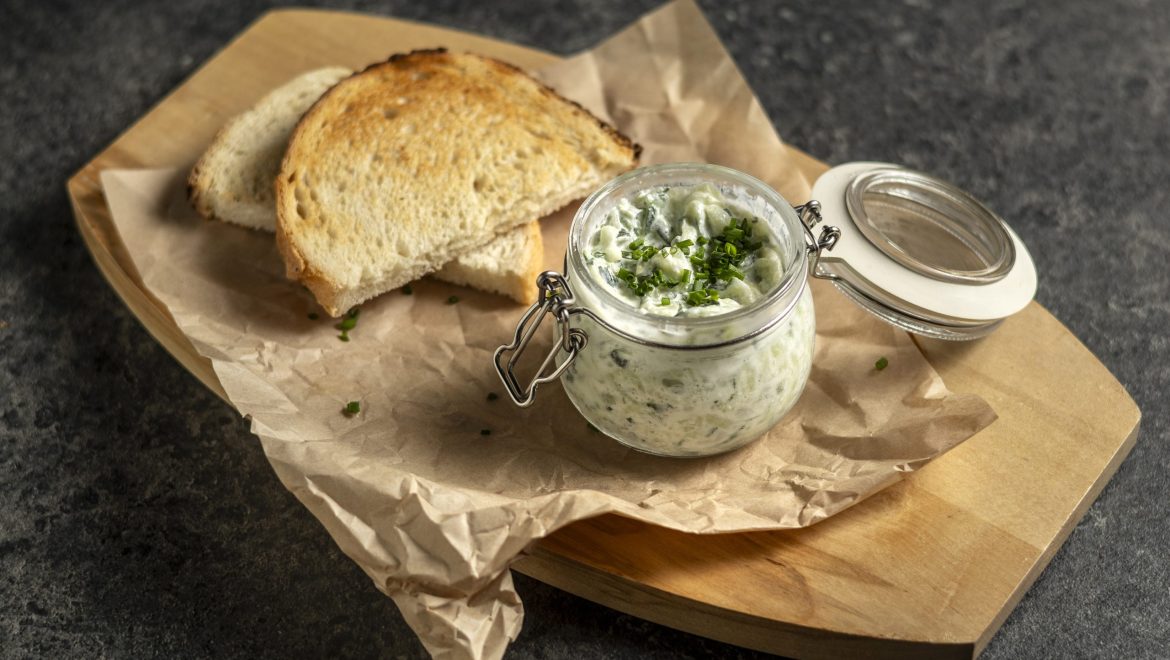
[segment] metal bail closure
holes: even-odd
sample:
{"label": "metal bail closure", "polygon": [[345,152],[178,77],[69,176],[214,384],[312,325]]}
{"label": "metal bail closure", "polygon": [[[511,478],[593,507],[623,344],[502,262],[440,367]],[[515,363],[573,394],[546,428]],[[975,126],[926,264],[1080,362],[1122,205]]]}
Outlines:
{"label": "metal bail closure", "polygon": [[823,226],[819,238],[814,234],[813,229],[822,222],[821,205],[817,200],[811,200],[805,204],[794,207],[800,219],[805,232],[806,249],[809,255],[809,274],[815,277],[826,279],[832,278],[819,273],[818,266],[823,252],[832,251],[841,235],[841,230],[835,226]]}
{"label": "metal bail closure", "polygon": [[1026,306],[1036,291],[1036,270],[1025,245],[1000,217],[964,190],[935,177],[887,163],[860,162],[836,166],[820,177],[812,190],[826,219],[839,227],[831,257],[818,250],[814,275],[831,281],[853,302],[889,323],[913,333],[941,339],[964,340],[988,335],[1007,317]]}
{"label": "metal bail closure", "polygon": [[[514,403],[521,407],[528,407],[533,403],[537,387],[541,384],[556,380],[569,366],[580,351],[587,345],[588,337],[583,329],[569,327],[569,315],[575,300],[564,276],[556,271],[546,271],[537,277],[538,301],[527,310],[518,323],[512,343],[497,348],[494,354],[494,361],[497,372]],[[561,330],[560,335],[527,386],[522,386],[514,371],[519,359],[544,320],[549,314],[555,318]],[[555,365],[555,358],[562,349],[568,355],[560,365]],[[505,364],[503,358],[509,352],[513,353]]]}

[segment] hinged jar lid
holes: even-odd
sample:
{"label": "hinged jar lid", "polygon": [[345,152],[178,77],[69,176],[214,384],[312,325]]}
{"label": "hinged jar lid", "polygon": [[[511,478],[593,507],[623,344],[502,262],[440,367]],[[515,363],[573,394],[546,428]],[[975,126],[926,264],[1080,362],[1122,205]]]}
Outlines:
{"label": "hinged jar lid", "polygon": [[992,331],[1002,320],[1025,307],[1034,295],[1037,281],[1034,265],[1025,245],[1000,217],[962,189],[928,175],[886,163],[858,162],[835,167],[819,177],[811,194],[820,204],[823,221],[840,229],[840,237],[830,251],[821,251],[815,275],[830,280],[855,303],[888,322],[913,333],[942,339],[961,340],[981,337]]}

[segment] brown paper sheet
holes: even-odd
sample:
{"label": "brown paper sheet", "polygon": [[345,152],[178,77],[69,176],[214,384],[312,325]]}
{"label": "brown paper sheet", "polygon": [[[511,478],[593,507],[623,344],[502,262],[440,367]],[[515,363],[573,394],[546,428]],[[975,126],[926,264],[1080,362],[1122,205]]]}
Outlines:
{"label": "brown paper sheet", "polygon": [[[814,281],[818,342],[810,382],[797,407],[766,438],[735,453],[708,459],[665,459],[634,453],[590,430],[556,385],[545,386],[535,407],[518,411],[505,398],[488,402],[487,393],[503,391],[491,365],[492,350],[509,339],[521,309],[503,298],[424,279],[409,297],[395,291],[365,305],[350,343],[342,343],[328,318],[308,319],[315,306],[307,292],[286,280],[271,235],[197,219],[182,200],[184,170],[104,171],[102,180],[113,218],[147,288],[164,303],[199,353],[209,358],[234,407],[247,415],[281,481],[313,512],[337,542],[395,602],[435,657],[499,657],[519,632],[523,611],[507,567],[529,544],[574,521],[610,512],[687,532],[710,533],[799,527],[815,523],[882,489],[992,423],[995,414],[979,397],[951,393],[907,336],[857,309],[828,286]],[[808,188],[744,80],[693,3],[679,2],[658,10],[595,49],[541,73],[548,83],[611,119],[645,146],[645,162],[704,159],[757,174],[794,202],[807,198]],[[572,208],[543,220],[550,267],[560,265]],[[362,412],[351,419],[340,411],[349,400],[361,401]],[[887,356],[890,367],[878,373],[873,362]]]}

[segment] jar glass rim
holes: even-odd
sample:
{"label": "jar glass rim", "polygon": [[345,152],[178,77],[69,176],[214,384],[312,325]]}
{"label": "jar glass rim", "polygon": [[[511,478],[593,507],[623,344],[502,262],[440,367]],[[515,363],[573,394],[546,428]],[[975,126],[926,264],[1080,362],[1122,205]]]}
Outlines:
{"label": "jar glass rim", "polygon": [[[803,227],[795,208],[768,184],[753,176],[725,166],[690,162],[677,162],[642,167],[616,177],[588,196],[575,213],[570,229],[566,262],[567,273],[582,273],[583,286],[621,317],[652,325],[661,330],[682,333],[696,330],[718,328],[741,321],[772,307],[789,296],[795,284],[803,285],[808,266]],[[689,316],[663,317],[647,315],[621,298],[588,274],[585,268],[580,243],[584,238],[585,226],[598,207],[616,191],[637,180],[672,176],[694,179],[686,185],[708,184],[740,186],[753,195],[757,195],[774,210],[783,225],[778,227],[775,218],[765,218],[779,239],[784,239],[786,263],[778,286],[751,303],[723,314],[708,316]],[[785,305],[785,312],[763,320],[758,327],[745,331],[744,337],[754,335],[783,318],[792,305]],[[656,344],[661,343],[638,336],[639,341]]]}

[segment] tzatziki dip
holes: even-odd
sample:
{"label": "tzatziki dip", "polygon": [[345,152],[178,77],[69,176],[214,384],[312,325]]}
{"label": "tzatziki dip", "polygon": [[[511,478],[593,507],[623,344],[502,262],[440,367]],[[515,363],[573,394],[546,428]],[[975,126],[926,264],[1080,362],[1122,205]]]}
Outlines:
{"label": "tzatziki dip", "polygon": [[713,185],[703,184],[691,187],[657,187],[620,200],[591,235],[585,260],[595,278],[645,314],[674,317],[715,316],[748,305],[778,286],[784,267],[766,223],[725,199]]}
{"label": "tzatziki dip", "polygon": [[795,213],[770,187],[737,172],[706,165],[655,166],[624,176],[585,202],[571,230],[567,276],[577,305],[593,313],[574,315],[570,324],[587,332],[588,342],[561,377],[566,392],[583,416],[599,430],[634,449],[668,456],[704,456],[733,450],[767,433],[796,403],[807,380],[812,358],[815,327],[812,301],[805,279],[804,245]]}

